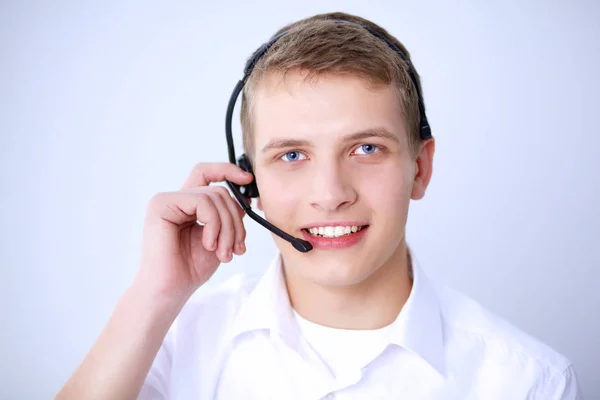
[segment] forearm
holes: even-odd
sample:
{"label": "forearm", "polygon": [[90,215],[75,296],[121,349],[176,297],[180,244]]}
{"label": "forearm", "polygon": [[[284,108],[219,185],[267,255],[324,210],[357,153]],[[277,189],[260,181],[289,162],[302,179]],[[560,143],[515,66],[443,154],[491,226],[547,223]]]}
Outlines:
{"label": "forearm", "polygon": [[169,329],[185,302],[181,300],[176,301],[172,300],[167,301],[151,294],[140,285],[133,284],[121,297],[109,321],[87,356],[68,381],[56,398],[60,399],[135,399]]}

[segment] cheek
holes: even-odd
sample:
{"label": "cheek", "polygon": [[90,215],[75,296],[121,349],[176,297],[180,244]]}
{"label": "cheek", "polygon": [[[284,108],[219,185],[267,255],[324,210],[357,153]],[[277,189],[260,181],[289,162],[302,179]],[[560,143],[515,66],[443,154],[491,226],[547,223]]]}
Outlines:
{"label": "cheek", "polygon": [[279,174],[269,171],[256,172],[256,177],[262,205],[265,215],[272,215],[272,216],[285,214],[287,210],[294,210],[294,206],[301,200],[299,195],[300,189],[300,184],[298,180],[289,179],[285,179]]}
{"label": "cheek", "polygon": [[381,210],[387,213],[392,212],[400,212],[409,201],[412,190],[412,183],[410,167],[406,166],[401,167],[397,165],[393,165],[388,168],[382,169],[361,177],[357,182],[360,182],[360,189],[361,197],[370,204],[374,210]]}

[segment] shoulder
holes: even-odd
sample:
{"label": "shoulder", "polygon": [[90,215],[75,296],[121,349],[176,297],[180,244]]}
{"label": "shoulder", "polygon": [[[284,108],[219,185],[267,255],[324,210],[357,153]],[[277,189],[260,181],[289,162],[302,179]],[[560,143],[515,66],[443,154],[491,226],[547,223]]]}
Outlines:
{"label": "shoulder", "polygon": [[169,329],[156,356],[141,393],[171,393],[173,398],[177,397],[174,393],[179,392],[183,393],[182,398],[189,398],[189,391],[195,390],[195,377],[200,376],[210,375],[214,368],[214,361],[218,355],[226,333],[236,317],[241,305],[252,291],[260,277],[239,275],[232,277],[220,284],[209,287],[202,287],[188,300]]}
{"label": "shoulder", "polygon": [[461,346],[477,348],[485,354],[486,360],[508,368],[512,368],[516,371],[535,371],[536,376],[545,376],[549,378],[558,379],[572,368],[571,363],[565,356],[534,336],[525,332],[506,320],[487,309],[473,299],[453,289],[443,286],[438,286],[437,290],[440,300],[442,316],[449,338]]}
{"label": "shoulder", "polygon": [[231,277],[219,284],[212,286],[200,288],[188,301],[178,316],[179,324],[202,321],[209,321],[214,324],[219,321],[224,321],[235,317],[241,306],[256,286],[262,276],[258,275],[247,275],[239,274]]}
{"label": "shoulder", "polygon": [[199,341],[206,342],[215,342],[210,344],[216,344],[224,335],[232,325],[242,305],[262,276],[248,275],[235,275],[216,285],[200,288],[186,303],[175,320],[169,331],[166,340],[171,341],[173,346],[180,348],[186,347]]}

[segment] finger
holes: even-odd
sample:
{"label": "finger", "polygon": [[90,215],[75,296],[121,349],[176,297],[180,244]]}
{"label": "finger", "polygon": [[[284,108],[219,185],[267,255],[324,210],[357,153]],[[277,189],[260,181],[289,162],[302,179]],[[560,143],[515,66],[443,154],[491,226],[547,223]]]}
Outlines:
{"label": "finger", "polygon": [[233,248],[233,252],[238,255],[245,253],[245,243],[246,233],[243,221],[244,212],[237,202],[224,187],[215,187],[214,189],[220,194],[232,217],[235,232]]}
{"label": "finger", "polygon": [[149,204],[149,211],[148,215],[155,215],[159,218],[175,225],[181,228],[192,223],[199,221],[204,224],[202,240],[203,245],[207,250],[212,251],[216,250],[217,246],[217,241],[221,227],[221,219],[218,211],[207,193],[192,193],[170,192],[168,193],[159,193],[152,198]]}
{"label": "finger", "polygon": [[202,245],[209,251],[216,251],[218,247],[218,239],[221,233],[222,223],[221,214],[209,195],[205,193],[201,193],[191,197],[196,197],[196,202],[195,215],[196,219],[205,225],[202,232]]}
{"label": "finger", "polygon": [[230,211],[220,193],[213,191],[209,195],[219,214],[221,225],[218,240],[217,257],[223,262],[229,262],[233,257],[233,247],[235,236],[235,230],[232,216]]}
{"label": "finger", "polygon": [[207,186],[212,182],[220,182],[228,180],[237,184],[242,185],[249,184],[254,179],[252,174],[246,172],[236,165],[231,163],[197,163],[194,167],[181,189],[187,189],[200,186]]}

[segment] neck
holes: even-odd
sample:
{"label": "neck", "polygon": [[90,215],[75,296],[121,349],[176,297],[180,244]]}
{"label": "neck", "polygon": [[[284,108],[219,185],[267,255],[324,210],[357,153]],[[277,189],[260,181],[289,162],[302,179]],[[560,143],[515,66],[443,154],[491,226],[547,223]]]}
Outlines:
{"label": "neck", "polygon": [[286,274],[286,282],[291,304],[296,311],[305,318],[318,324],[335,328],[360,330],[381,328],[392,323],[397,317],[409,296],[412,286],[412,275],[409,271],[410,257],[406,244],[403,242],[389,260],[366,279],[354,285],[341,287],[322,286],[291,273],[284,267]]}

